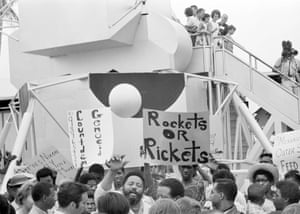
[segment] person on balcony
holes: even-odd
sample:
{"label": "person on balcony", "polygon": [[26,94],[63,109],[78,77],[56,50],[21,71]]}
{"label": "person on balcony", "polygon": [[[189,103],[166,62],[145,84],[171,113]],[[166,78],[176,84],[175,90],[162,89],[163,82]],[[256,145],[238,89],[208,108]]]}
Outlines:
{"label": "person on balcony", "polygon": [[194,16],[193,9],[189,7],[185,9],[185,16],[187,17],[187,21],[185,27],[189,34],[190,34],[192,42],[192,45],[195,46],[196,40],[196,38],[198,34],[198,30],[199,22],[198,18]]}
{"label": "person on balcony", "polygon": [[227,23],[228,19],[228,15],[226,14],[222,14],[221,21],[217,24],[219,24],[219,34],[220,36],[224,36],[227,35],[229,25]]}
{"label": "person on balcony", "polygon": [[217,40],[216,36],[217,38],[219,34],[219,24],[217,22],[220,18],[221,14],[219,10],[213,10],[211,14],[212,21],[210,22],[208,26],[208,30],[211,34],[212,38],[212,42],[213,40],[216,45],[218,43],[215,43],[215,40]]}
{"label": "person on balcony", "polygon": [[275,68],[279,70],[281,74],[283,74],[281,81],[282,86],[286,88],[294,93],[297,93],[297,84],[296,82],[300,83],[300,78],[299,74],[300,70],[300,61],[294,57],[298,54],[298,51],[293,48],[292,47],[292,43],[289,41],[282,41],[282,52],[281,56],[276,62],[274,66]]}

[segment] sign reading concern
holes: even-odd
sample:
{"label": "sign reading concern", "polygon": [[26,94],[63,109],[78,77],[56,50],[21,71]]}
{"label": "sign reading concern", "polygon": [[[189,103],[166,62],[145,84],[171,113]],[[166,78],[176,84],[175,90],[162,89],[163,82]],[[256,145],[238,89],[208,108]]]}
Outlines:
{"label": "sign reading concern", "polygon": [[140,149],[140,153],[143,158],[150,163],[169,164],[178,164],[182,165],[187,164],[191,164],[206,163],[208,160],[209,147],[210,143],[209,138],[209,112],[191,113],[187,113],[167,112],[145,109],[143,112],[144,120],[143,124],[144,128],[144,142]]}
{"label": "sign reading concern", "polygon": [[273,156],[273,160],[274,164],[278,166],[279,170],[283,173],[285,173],[290,170],[299,170],[300,166],[300,131],[291,131],[293,132],[288,132],[279,134],[277,135],[273,138],[274,142]]}
{"label": "sign reading concern", "polygon": [[68,120],[69,134],[71,149],[71,153],[74,166],[77,168],[81,166],[88,166],[94,163],[105,163],[105,160],[108,160],[112,154],[113,150],[113,131],[112,118],[111,111],[105,107],[100,109],[93,109],[77,110],[68,112]]}

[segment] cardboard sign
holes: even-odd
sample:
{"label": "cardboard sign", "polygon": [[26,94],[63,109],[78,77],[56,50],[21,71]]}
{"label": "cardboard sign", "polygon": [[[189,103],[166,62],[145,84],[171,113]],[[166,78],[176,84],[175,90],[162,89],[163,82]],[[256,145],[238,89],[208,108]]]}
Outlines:
{"label": "cardboard sign", "polygon": [[278,168],[280,172],[285,173],[290,170],[299,170],[300,166],[300,131],[291,131],[293,132],[288,132],[279,134],[275,136],[274,137],[273,139],[274,143],[273,156],[273,161],[275,165],[277,165]]}
{"label": "cardboard sign", "polygon": [[38,170],[44,167],[48,167],[56,171],[58,177],[74,179],[75,173],[76,175],[76,170],[72,164],[54,147],[52,146],[46,149],[42,152],[33,158],[29,163],[25,164],[25,166],[21,171],[29,173],[35,175]]}
{"label": "cardboard sign", "polygon": [[77,110],[68,112],[68,122],[70,142],[71,150],[71,154],[73,162],[76,168],[82,166],[86,167],[94,163],[103,163],[111,157],[113,152],[113,133],[112,116],[111,112],[109,108],[103,108],[99,109],[95,109]]}
{"label": "cardboard sign", "polygon": [[144,141],[141,147],[141,156],[148,162],[162,164],[181,164],[179,165],[205,163],[208,161],[209,146],[210,144],[209,123],[209,112],[188,113],[166,112],[147,109],[143,111],[144,119],[143,125],[144,129]]}

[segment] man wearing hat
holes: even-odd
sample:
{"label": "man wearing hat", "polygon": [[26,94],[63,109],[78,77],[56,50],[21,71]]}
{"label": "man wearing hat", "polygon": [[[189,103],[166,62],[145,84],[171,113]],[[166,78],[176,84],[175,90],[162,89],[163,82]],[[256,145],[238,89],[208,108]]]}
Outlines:
{"label": "man wearing hat", "polygon": [[13,203],[11,203],[13,207],[17,210],[18,209],[18,205],[14,202],[18,190],[24,183],[30,180],[34,179],[34,176],[30,174],[26,173],[17,173],[19,174],[15,174],[12,178],[11,177],[8,181],[6,185],[7,190],[7,194],[8,200]]}
{"label": "man wearing hat", "polygon": [[270,199],[272,199],[273,195],[272,186],[277,182],[279,178],[279,174],[278,170],[274,165],[266,163],[260,163],[251,167],[248,172],[248,176],[249,180],[253,183],[259,184],[265,189],[266,195],[265,193],[266,198],[264,204],[262,205],[263,209],[266,213],[269,213],[276,210],[276,209],[273,203]]}

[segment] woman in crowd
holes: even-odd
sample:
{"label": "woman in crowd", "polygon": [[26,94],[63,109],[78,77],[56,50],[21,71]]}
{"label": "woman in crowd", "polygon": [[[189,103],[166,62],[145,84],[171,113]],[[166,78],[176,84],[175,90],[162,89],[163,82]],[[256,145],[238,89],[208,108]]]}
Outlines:
{"label": "woman in crowd", "polygon": [[16,204],[19,205],[18,209],[16,210],[16,214],[28,214],[30,211],[33,205],[33,200],[31,196],[31,190],[35,183],[34,181],[28,181],[22,185],[19,189],[16,196]]}

